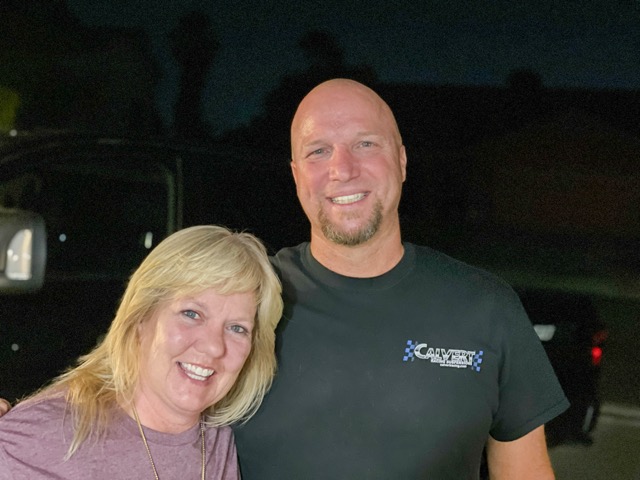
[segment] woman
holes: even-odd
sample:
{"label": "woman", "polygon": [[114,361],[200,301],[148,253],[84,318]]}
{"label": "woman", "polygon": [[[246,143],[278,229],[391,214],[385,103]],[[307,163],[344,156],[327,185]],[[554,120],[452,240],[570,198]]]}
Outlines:
{"label": "woman", "polygon": [[177,478],[238,479],[239,474],[233,437],[229,424],[247,420],[257,409],[270,385],[275,371],[274,330],[282,312],[280,283],[272,269],[263,246],[254,236],[214,226],[198,226],[179,231],[167,238],[152,251],[132,276],[106,338],[91,353],[80,358],[78,365],[56,379],[51,385],[17,406],[0,419],[0,479],[62,478],[66,479]]}

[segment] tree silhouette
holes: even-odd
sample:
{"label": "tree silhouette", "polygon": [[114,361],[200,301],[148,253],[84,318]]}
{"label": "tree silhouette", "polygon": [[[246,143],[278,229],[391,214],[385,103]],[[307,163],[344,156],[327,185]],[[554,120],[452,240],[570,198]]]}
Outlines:
{"label": "tree silhouette", "polygon": [[301,72],[283,76],[278,86],[265,97],[263,114],[253,120],[248,127],[239,129],[229,134],[230,141],[267,146],[281,153],[289,151],[289,126],[298,104],[311,89],[321,82],[334,78],[351,78],[373,87],[377,81],[376,74],[370,66],[349,66],[344,63],[344,52],[333,35],[321,30],[312,30],[304,34],[298,43],[309,63],[308,68]]}
{"label": "tree silhouette", "polygon": [[140,28],[96,27],[85,26],[73,16],[64,0],[1,0],[0,5],[0,18],[4,19],[0,32],[1,57],[0,64],[0,85],[15,91],[20,101],[15,120],[15,127],[21,130],[50,129],[61,129],[77,131],[94,131],[112,134],[158,134],[161,126],[154,104],[153,91],[159,77],[159,70],[151,54],[151,44],[148,35]]}
{"label": "tree silhouette", "polygon": [[310,66],[308,72],[313,72],[329,74],[332,71],[339,72],[345,69],[343,51],[331,35],[321,30],[313,30],[306,33],[300,40],[298,44],[302,49],[305,56],[310,62]]}
{"label": "tree silhouette", "polygon": [[547,104],[543,82],[541,75],[535,71],[525,68],[520,68],[511,70],[507,78],[507,84],[506,97],[507,105],[503,119],[505,127],[512,129],[519,128],[540,118],[550,113],[553,109],[552,105]]}
{"label": "tree silhouette", "polygon": [[203,118],[201,102],[205,84],[206,76],[219,49],[220,44],[218,39],[211,27],[211,22],[209,16],[199,11],[193,11],[180,18],[178,25],[169,33],[172,54],[182,69],[180,83],[180,89],[174,112],[174,122],[173,126],[175,135],[184,138],[209,137],[209,128]]}
{"label": "tree silhouette", "polygon": [[514,69],[509,74],[507,79],[508,85],[511,89],[516,90],[521,92],[534,93],[540,90],[543,86],[542,78],[539,73],[529,69]]}

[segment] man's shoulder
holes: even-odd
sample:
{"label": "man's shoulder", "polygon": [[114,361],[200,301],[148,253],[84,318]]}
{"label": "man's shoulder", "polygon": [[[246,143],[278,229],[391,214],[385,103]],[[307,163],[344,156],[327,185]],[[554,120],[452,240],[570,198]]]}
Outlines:
{"label": "man's shoulder", "polygon": [[276,262],[282,259],[290,258],[294,256],[299,256],[306,249],[310,242],[304,242],[297,245],[289,247],[285,247],[279,250],[275,255],[271,255],[270,258],[272,262]]}
{"label": "man's shoulder", "polygon": [[270,260],[272,265],[280,276],[283,269],[286,269],[290,265],[299,263],[302,256],[307,248],[308,248],[309,242],[304,242],[295,246],[282,248],[274,255],[270,256]]}
{"label": "man's shoulder", "polygon": [[405,248],[412,248],[415,253],[417,272],[423,275],[427,275],[453,287],[457,286],[467,287],[481,291],[501,292],[509,297],[514,295],[511,285],[503,278],[481,267],[473,265],[443,252],[427,246],[409,244],[405,244]]}
{"label": "man's shoulder", "polygon": [[434,268],[446,271],[468,275],[476,275],[484,277],[491,280],[504,283],[503,279],[483,268],[464,261],[444,252],[425,245],[417,245],[409,243],[405,243],[405,249],[412,248],[415,252],[416,260],[421,267]]}

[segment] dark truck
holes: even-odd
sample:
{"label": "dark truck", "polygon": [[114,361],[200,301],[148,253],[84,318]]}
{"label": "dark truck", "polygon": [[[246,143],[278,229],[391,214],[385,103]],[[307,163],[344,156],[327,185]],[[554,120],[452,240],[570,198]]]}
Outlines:
{"label": "dark truck", "polygon": [[298,243],[308,236],[308,224],[297,202],[286,155],[242,150],[216,144],[192,145],[163,141],[140,141],[68,134],[46,134],[0,138],[0,258],[0,396],[14,401],[40,387],[93,347],[110,323],[129,275],[155,245],[174,230],[197,224],[220,224],[259,235],[272,253],[283,246]]}

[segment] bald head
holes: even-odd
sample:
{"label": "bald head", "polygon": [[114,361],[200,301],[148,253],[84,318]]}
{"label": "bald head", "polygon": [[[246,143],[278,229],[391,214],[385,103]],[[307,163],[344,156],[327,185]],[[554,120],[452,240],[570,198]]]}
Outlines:
{"label": "bald head", "polygon": [[382,270],[398,259],[402,248],[400,238],[398,207],[406,174],[406,154],[392,110],[373,90],[355,81],[344,79],[333,79],[317,86],[302,100],[293,119],[291,129],[292,158],[291,167],[299,200],[311,224],[312,235],[311,246],[314,257],[339,273],[351,271],[340,264],[347,258],[339,254],[334,256],[335,248],[391,249],[391,253],[374,272]]}
{"label": "bald head", "polygon": [[296,150],[303,139],[309,137],[320,119],[324,120],[333,118],[337,125],[341,121],[347,111],[351,112],[355,111],[366,117],[378,119],[399,148],[402,144],[402,139],[394,115],[390,108],[378,94],[368,87],[358,82],[348,79],[339,78],[326,81],[313,88],[302,100],[293,118],[291,128],[291,135],[292,157],[296,159]]}

